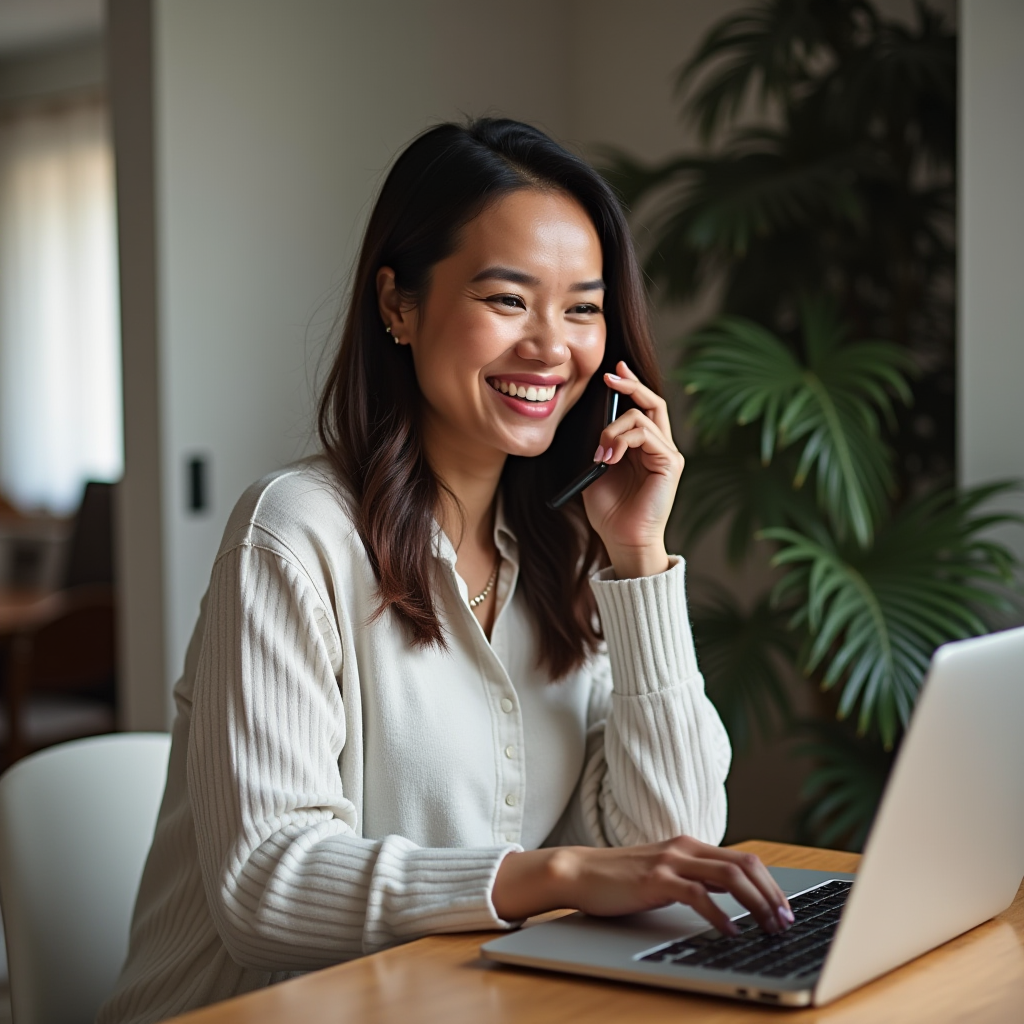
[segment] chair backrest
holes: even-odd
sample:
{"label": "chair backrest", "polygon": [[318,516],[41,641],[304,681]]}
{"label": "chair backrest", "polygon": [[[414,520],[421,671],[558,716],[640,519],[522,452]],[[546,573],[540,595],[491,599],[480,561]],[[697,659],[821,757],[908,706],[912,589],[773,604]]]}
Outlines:
{"label": "chair backrest", "polygon": [[74,1024],[92,1022],[100,1005],[112,990],[126,957],[133,904],[149,848],[166,779],[170,740],[165,734],[122,734],[88,738],[61,744],[25,758],[0,777],[0,902],[6,936],[14,1024]]}
{"label": "chair backrest", "polygon": [[74,518],[61,585],[65,589],[87,585],[103,584],[110,585],[114,584],[113,551],[113,484],[89,480],[84,487],[82,502]]}

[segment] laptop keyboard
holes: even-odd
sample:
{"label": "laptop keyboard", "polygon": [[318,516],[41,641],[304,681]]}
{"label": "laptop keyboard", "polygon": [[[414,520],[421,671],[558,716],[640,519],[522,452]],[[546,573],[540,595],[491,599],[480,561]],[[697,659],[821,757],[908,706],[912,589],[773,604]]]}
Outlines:
{"label": "laptop keyboard", "polygon": [[682,966],[735,971],[777,978],[807,978],[819,971],[824,961],[852,885],[850,881],[835,880],[789,899],[797,921],[785,933],[774,935],[763,932],[750,914],[734,920],[741,933],[735,937],[722,936],[714,930],[679,940],[639,957],[641,961],[678,964]]}

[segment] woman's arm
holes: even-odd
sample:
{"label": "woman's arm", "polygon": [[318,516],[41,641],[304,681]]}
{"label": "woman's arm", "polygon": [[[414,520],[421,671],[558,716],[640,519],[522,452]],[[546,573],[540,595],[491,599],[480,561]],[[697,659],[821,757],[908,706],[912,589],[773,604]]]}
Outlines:
{"label": "woman's arm", "polygon": [[214,922],[232,958],[242,966],[268,970],[311,970],[428,933],[507,927],[492,909],[491,890],[499,863],[515,845],[470,849],[426,849],[398,836],[362,838],[355,807],[345,793],[338,763],[346,740],[346,720],[338,685],[317,623],[317,612],[331,614],[302,570],[278,553],[246,544],[224,554],[215,565],[208,597],[206,631],[196,679],[188,755],[188,785],[203,881]]}
{"label": "woman's arm", "polygon": [[727,934],[735,930],[708,893],[728,891],[749,909],[765,930],[777,931],[793,922],[787,899],[757,857],[707,844],[720,840],[725,827],[726,805],[724,785],[729,763],[729,742],[716,711],[706,697],[696,661],[685,602],[683,564],[679,560],[665,573],[637,580],[595,580],[593,584],[608,645],[608,657],[596,658],[589,757],[573,801],[552,841],[583,841],[583,846],[562,846],[508,856],[497,871],[493,899],[497,913],[515,918],[562,906],[602,915],[633,913],[677,902],[687,903]]}
{"label": "woman's arm", "polygon": [[678,558],[664,574],[632,580],[611,580],[606,570],[592,580],[608,651],[604,676],[595,675],[591,722],[602,714],[601,745],[594,744],[579,796],[589,842],[619,846],[644,844],[686,834],[707,843],[718,843],[725,833],[727,815],[726,780],[731,759],[730,743],[717,711],[706,695],[695,653],[685,594],[685,564]]}
{"label": "woman's arm", "polygon": [[709,898],[709,891],[729,890],[770,931],[787,922],[788,903],[758,858],[708,845],[720,840],[725,828],[726,802],[724,785],[729,763],[729,742],[716,711],[706,697],[696,661],[685,602],[683,564],[677,561],[666,573],[634,581],[597,580],[593,583],[608,644],[608,656],[595,659],[593,718],[586,766],[570,807],[550,842],[586,844],[511,857],[500,867],[495,886],[495,906],[500,914],[562,906],[609,914],[640,911],[678,900],[689,904],[728,932],[724,916]]}

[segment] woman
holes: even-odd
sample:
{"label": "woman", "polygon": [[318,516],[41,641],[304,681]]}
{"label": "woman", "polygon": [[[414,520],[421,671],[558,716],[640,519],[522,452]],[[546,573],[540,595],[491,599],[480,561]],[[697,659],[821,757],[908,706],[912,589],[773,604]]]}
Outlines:
{"label": "woman", "polygon": [[[590,168],[529,126],[508,120],[440,125],[413,141],[391,170],[367,227],[339,352],[321,400],[319,422],[324,455],[264,478],[243,496],[229,521],[180,680],[167,790],[139,895],[127,965],[100,1021],[151,1021],[431,932],[507,928],[530,915],[560,906],[613,915],[685,901],[726,932],[735,929],[707,894],[728,889],[773,932],[792,921],[785,897],[757,859],[714,847],[724,832],[728,738],[703,692],[688,625],[681,561],[666,554],[663,532],[683,466],[661,397],[639,276],[626,227],[611,192]],[[560,512],[545,503],[590,457],[610,470]],[[600,431],[605,388],[627,396],[636,406]]]}

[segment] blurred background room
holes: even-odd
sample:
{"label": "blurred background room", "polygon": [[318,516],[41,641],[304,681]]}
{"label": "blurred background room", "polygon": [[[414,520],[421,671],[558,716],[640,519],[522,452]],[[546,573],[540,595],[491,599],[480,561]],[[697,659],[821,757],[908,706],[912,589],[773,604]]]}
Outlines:
{"label": "blurred background room", "polygon": [[622,193],[648,271],[654,320],[680,444],[688,458],[672,540],[687,556],[698,649],[709,687],[734,740],[728,841],[753,837],[857,848],[861,844],[932,650],[941,642],[1020,620],[1021,493],[1001,483],[1024,478],[1024,209],[1023,4],[1010,0],[522,0],[514,5],[479,0],[0,0],[0,738],[4,763],[55,739],[112,729],[167,730],[172,694],[225,521],[235,500],[254,479],[314,449],[312,418],[323,354],[334,341],[346,280],[375,190],[401,145],[433,122],[493,113],[532,122],[593,161]]}
{"label": "blurred background room", "polygon": [[0,590],[0,758],[5,766],[29,751],[66,738],[111,730],[115,725],[115,610],[112,553],[112,488],[123,471],[122,414],[114,169],[106,86],[103,7],[100,3],[64,5],[6,3],[0,7]]}

